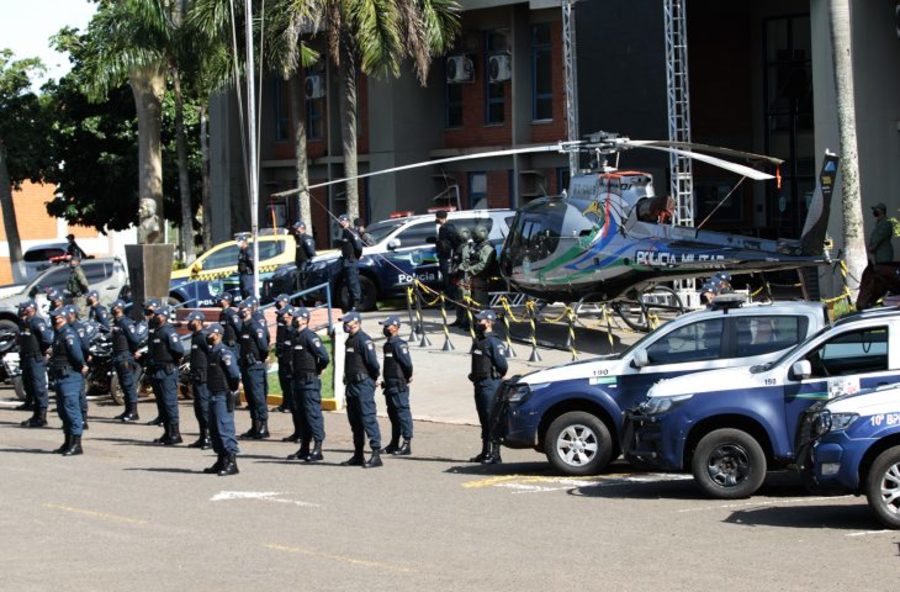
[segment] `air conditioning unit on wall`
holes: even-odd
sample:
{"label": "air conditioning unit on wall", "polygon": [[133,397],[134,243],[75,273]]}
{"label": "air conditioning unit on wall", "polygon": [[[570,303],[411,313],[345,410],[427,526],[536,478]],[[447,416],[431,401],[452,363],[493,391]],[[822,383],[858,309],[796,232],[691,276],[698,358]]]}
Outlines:
{"label": "air conditioning unit on wall", "polygon": [[325,78],[322,74],[311,74],[306,76],[305,85],[305,97],[309,100],[322,98],[326,95]]}
{"label": "air conditioning unit on wall", "polygon": [[511,56],[507,53],[501,53],[490,56],[488,62],[488,68],[489,82],[496,83],[507,81],[511,79],[512,72],[511,67]]}
{"label": "air conditioning unit on wall", "polygon": [[474,65],[471,59],[463,55],[456,56],[449,56],[446,61],[446,75],[447,83],[456,84],[474,81]]}

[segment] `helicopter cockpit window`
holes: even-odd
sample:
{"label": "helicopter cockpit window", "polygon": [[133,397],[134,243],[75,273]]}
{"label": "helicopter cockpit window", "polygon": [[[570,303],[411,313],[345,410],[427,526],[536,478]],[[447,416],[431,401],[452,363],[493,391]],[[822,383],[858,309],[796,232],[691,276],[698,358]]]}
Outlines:
{"label": "helicopter cockpit window", "polygon": [[514,265],[520,264],[524,261],[534,262],[542,260],[552,255],[558,246],[566,208],[563,202],[550,202],[537,209],[520,213],[511,232],[508,244],[509,254]]}
{"label": "helicopter cockpit window", "polygon": [[648,197],[640,199],[637,204],[637,219],[643,222],[664,224],[671,221],[674,215],[676,204],[674,200],[671,196],[658,196],[654,197]]}

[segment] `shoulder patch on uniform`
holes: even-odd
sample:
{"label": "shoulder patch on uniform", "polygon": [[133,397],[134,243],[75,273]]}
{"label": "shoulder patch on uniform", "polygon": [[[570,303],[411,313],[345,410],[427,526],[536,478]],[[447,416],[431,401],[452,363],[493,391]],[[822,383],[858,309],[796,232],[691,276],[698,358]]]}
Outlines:
{"label": "shoulder patch on uniform", "polygon": [[374,349],[374,343],[370,341],[365,343],[365,345],[367,349],[372,350]]}
{"label": "shoulder patch on uniform", "polygon": [[177,342],[179,339],[178,335],[174,333],[172,333],[170,337],[171,341],[173,342]]}
{"label": "shoulder patch on uniform", "polygon": [[263,337],[263,331],[259,329],[258,328],[256,332],[258,337]]}
{"label": "shoulder patch on uniform", "polygon": [[314,338],[313,343],[316,347],[321,347],[322,343],[320,339],[318,338]]}
{"label": "shoulder patch on uniform", "polygon": [[130,325],[129,331],[133,333],[137,330],[133,324],[131,327]]}
{"label": "shoulder patch on uniform", "polygon": [[403,345],[405,346],[401,346],[401,352],[405,354],[408,354],[409,350],[407,346]]}

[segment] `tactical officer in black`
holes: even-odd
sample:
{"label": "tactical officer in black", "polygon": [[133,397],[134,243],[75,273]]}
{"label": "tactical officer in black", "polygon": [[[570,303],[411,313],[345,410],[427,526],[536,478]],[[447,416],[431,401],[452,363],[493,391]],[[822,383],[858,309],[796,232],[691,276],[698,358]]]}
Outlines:
{"label": "tactical officer in black", "polygon": [[[154,330],[160,325],[156,315],[156,310],[162,305],[158,299],[150,298],[144,302],[144,308],[143,312],[148,331],[148,340]],[[154,397],[157,410],[157,415],[153,420],[147,421],[145,425],[164,426],[164,420],[163,401],[159,396]],[[144,367],[144,371],[149,377],[151,359],[148,348],[147,354],[142,356],[139,352],[135,354],[135,359],[140,361]]]}
{"label": "tactical officer in black", "polygon": [[[62,308],[66,317],[68,326],[75,331],[78,335],[82,351],[82,356],[85,361],[85,370],[84,374],[86,374],[92,361],[90,347],[90,343],[96,332],[94,328],[80,321],[78,317],[78,310],[75,305],[68,305]],[[82,413],[82,430],[88,430],[89,428],[87,419],[89,407],[87,397],[87,381],[83,381],[80,397],[80,401]]]}
{"label": "tactical officer in black", "polygon": [[125,397],[125,411],[114,418],[126,423],[138,421],[138,396],[135,375],[137,371],[134,355],[138,350],[146,337],[146,328],[143,323],[137,323],[125,314],[126,303],[122,300],[117,300],[111,305],[112,314],[114,318],[111,329],[114,367],[121,387]]}
{"label": "tactical officer in black", "polygon": [[[322,445],[325,438],[324,424],[321,407],[321,384],[320,375],[330,362],[328,353],[321,340],[309,327],[310,313],[306,308],[301,307],[293,310],[293,323],[294,329],[291,342],[291,357],[295,408],[300,412],[300,427],[301,445],[298,451],[287,458],[291,460],[303,460],[309,462],[314,462],[323,460]],[[311,441],[314,449],[309,450]]]}
{"label": "tactical officer in black", "polygon": [[51,311],[55,334],[48,370],[48,375],[57,397],[57,410],[62,421],[65,438],[64,444],[55,451],[65,456],[79,455],[83,453],[81,442],[83,427],[83,419],[81,413],[80,396],[84,382],[83,373],[86,369],[81,346],[77,333],[67,325],[66,316],[62,307]]}
{"label": "tactical officer in black", "polygon": [[249,407],[252,424],[250,430],[242,434],[240,438],[261,439],[268,438],[270,434],[267,426],[268,412],[266,397],[266,360],[268,356],[268,332],[264,324],[253,318],[253,311],[252,304],[246,300],[241,303],[240,309],[242,324],[239,336],[240,349],[239,362],[245,394]]}
{"label": "tactical officer in black", "polygon": [[[294,420],[293,433],[281,439],[285,442],[297,442],[300,437],[299,413],[295,413],[295,406],[292,391],[291,360],[291,339],[293,331],[292,323],[294,308],[287,304],[276,311],[276,341],[275,350],[278,363],[278,376],[282,394],[282,403],[272,411],[285,412],[291,412]],[[280,302],[276,298],[276,303]]]}
{"label": "tactical officer in black", "polygon": [[232,306],[233,298],[231,294],[227,292],[223,292],[219,297],[218,304],[222,308],[219,318],[219,323],[223,326],[224,334],[223,342],[226,346],[231,348],[236,351],[237,345],[237,337],[240,332],[242,323],[237,309]]}
{"label": "tactical officer in black", "polygon": [[[375,381],[380,373],[380,367],[375,350],[375,346],[370,337],[361,330],[361,316],[355,312],[350,312],[341,317],[345,332],[349,334],[345,346],[345,358],[344,381],[346,385],[347,413],[353,435],[354,453],[352,457],[341,464],[345,466],[362,466],[368,468],[383,466],[380,456],[381,443],[379,426],[376,417],[376,407],[374,395]],[[368,462],[364,458],[363,452],[366,435],[369,438],[372,454]]]}
{"label": "tactical officer in black", "polygon": [[488,309],[480,312],[476,317],[476,336],[471,349],[472,372],[468,375],[474,386],[475,404],[481,426],[482,450],[480,454],[469,460],[473,462],[480,462],[484,464],[495,464],[501,462],[499,442],[491,443],[491,413],[494,408],[497,392],[503,377],[508,369],[503,342],[493,332],[493,324],[496,319],[495,313]]}
{"label": "tactical officer in black", "polygon": [[36,313],[37,309],[35,302],[29,299],[19,305],[19,331],[17,339],[23,384],[26,394],[26,401],[31,403],[34,412],[30,419],[23,421],[20,425],[24,427],[43,427],[47,425],[47,411],[49,403],[45,355],[53,345],[54,337],[53,330],[45,319]]}
{"label": "tactical officer in black", "polygon": [[240,373],[233,351],[222,343],[224,329],[221,324],[215,323],[208,327],[206,332],[209,346],[207,373],[207,385],[210,393],[209,424],[213,450],[218,454],[217,463],[203,470],[204,473],[225,476],[237,474],[236,456],[238,452],[238,445],[235,436],[234,411],[236,394],[240,387]]}
{"label": "tactical officer in black", "polygon": [[188,327],[192,332],[190,358],[190,375],[194,413],[198,423],[199,431],[199,437],[195,442],[191,443],[188,447],[204,450],[211,447],[209,431],[209,415],[210,397],[207,382],[207,375],[209,348],[206,331],[204,331],[205,315],[199,311],[193,311],[188,314],[186,320]]}
{"label": "tactical officer in black", "polygon": [[[459,300],[456,287],[451,278],[451,266],[455,252],[458,248],[459,238],[456,228],[452,222],[448,222],[448,212],[440,211],[436,213],[435,222],[438,226],[436,241],[436,252],[438,259],[442,291],[450,300]],[[452,302],[448,308],[452,308]]]}
{"label": "tactical officer in black", "polygon": [[315,243],[313,237],[306,233],[306,224],[302,221],[296,221],[292,227],[295,237],[295,242],[296,246],[295,257],[296,272],[295,279],[295,287],[297,291],[301,291],[306,288],[308,268],[309,263],[316,255]]}
{"label": "tactical officer in black", "polygon": [[95,290],[89,290],[86,296],[86,300],[88,308],[88,313],[87,317],[89,321],[96,322],[99,326],[101,331],[105,333],[109,333],[111,329],[111,322],[110,315],[106,308],[100,302],[99,293]]}
{"label": "tactical officer in black", "polygon": [[350,220],[346,214],[339,217],[339,222],[342,228],[340,247],[341,253],[340,261],[341,277],[343,284],[347,287],[350,300],[348,304],[351,310],[356,310],[362,299],[359,277],[358,261],[362,254],[363,244],[358,236],[350,227]]}
{"label": "tactical officer in black", "polygon": [[148,355],[150,359],[149,363],[153,388],[157,400],[161,402],[160,409],[164,423],[164,434],[159,438],[155,439],[154,443],[170,446],[184,442],[180,433],[178,398],[178,387],[179,365],[185,353],[181,340],[172,324],[167,321],[171,311],[168,306],[160,306],[155,312],[154,316],[156,327],[150,334]]}
{"label": "tactical officer in black", "polygon": [[249,242],[250,234],[243,233],[235,236],[240,250],[237,264],[240,288],[242,299],[250,297],[253,293],[253,286],[254,264],[252,251],[249,247]]}
{"label": "tactical officer in black", "polygon": [[[398,334],[401,322],[399,317],[391,315],[379,323],[383,325],[383,333],[387,339],[383,346],[384,364],[381,384],[385,397],[392,430],[391,441],[381,452],[402,456],[411,455],[411,441],[413,434],[413,425],[409,401],[409,384],[412,380],[413,367],[408,345]],[[403,444],[398,445],[402,434]]]}

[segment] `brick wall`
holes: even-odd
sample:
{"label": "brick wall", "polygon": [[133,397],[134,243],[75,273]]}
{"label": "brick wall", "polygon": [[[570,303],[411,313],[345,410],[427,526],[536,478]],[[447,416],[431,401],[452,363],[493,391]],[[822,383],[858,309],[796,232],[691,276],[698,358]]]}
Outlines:
{"label": "brick wall", "polygon": [[[565,92],[565,71],[562,66],[563,60],[562,31],[560,22],[551,23],[551,53],[553,63],[560,66],[552,69],[553,99],[553,120],[531,124],[531,143],[537,143],[554,142],[567,139],[566,99]],[[529,54],[528,59],[532,59]],[[581,75],[587,75],[587,72]]]}

